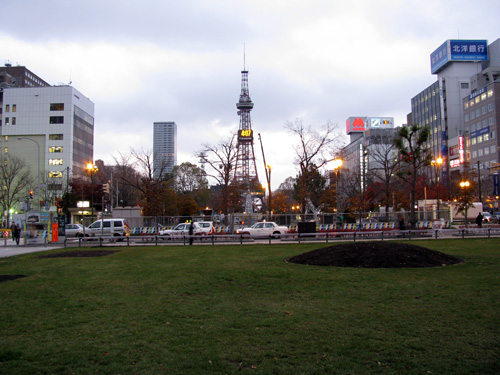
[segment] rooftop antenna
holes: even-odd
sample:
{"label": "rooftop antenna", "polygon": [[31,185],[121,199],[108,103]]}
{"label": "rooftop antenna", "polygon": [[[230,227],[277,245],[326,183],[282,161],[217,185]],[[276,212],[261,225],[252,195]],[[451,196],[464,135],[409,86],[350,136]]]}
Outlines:
{"label": "rooftop antenna", "polygon": [[69,85],[73,84],[72,83],[72,79],[71,76],[72,74],[71,67],[70,67],[69,82],[68,86]]}
{"label": "rooftop antenna", "polygon": [[245,46],[245,42],[244,44],[244,69],[243,69],[245,72],[246,68],[246,55]]}

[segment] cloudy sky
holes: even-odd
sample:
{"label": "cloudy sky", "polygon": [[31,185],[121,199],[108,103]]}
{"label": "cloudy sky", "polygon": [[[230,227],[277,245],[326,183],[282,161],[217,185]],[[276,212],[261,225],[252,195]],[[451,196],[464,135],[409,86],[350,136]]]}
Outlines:
{"label": "cloudy sky", "polygon": [[[236,103],[239,99],[245,47],[251,99],[254,103],[252,126],[255,133],[261,133],[267,161],[272,167],[272,184],[274,189],[287,177],[296,175],[293,146],[297,142],[284,127],[285,123],[299,119],[319,130],[328,121],[337,124],[346,142],[345,121],[349,116],[392,116],[397,125],[405,124],[411,98],[436,80],[430,72],[429,55],[447,39],[487,39],[490,43],[500,37],[498,0],[357,0],[349,1],[327,0],[89,0],[83,1],[53,0],[0,0],[0,62],[23,65],[53,85],[70,83],[95,103],[95,158],[112,164],[114,156],[128,153],[131,148],[152,150],[153,121],[175,121],[178,126],[178,164],[187,161],[198,163],[193,154],[207,144],[216,145],[238,128],[239,118],[236,112]],[[260,143],[254,145],[260,180],[265,181]]]}

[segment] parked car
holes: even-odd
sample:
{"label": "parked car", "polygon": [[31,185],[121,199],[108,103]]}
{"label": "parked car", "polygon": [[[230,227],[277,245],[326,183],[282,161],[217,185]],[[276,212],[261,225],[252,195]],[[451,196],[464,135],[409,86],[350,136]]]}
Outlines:
{"label": "parked car", "polygon": [[[159,233],[160,236],[169,237],[180,237],[189,235],[189,228],[192,223],[180,223],[172,229],[168,229],[160,230]],[[213,229],[213,222],[193,222],[193,235],[208,235],[212,233]]]}
{"label": "parked car", "polygon": [[288,233],[288,227],[284,226],[280,226],[274,222],[258,222],[250,227],[244,228],[237,230],[237,234],[242,234],[243,236],[254,237],[268,237],[271,235],[275,237],[275,238],[279,238],[280,236]]}
{"label": "parked car", "polygon": [[67,237],[79,237],[83,236],[84,227],[80,224],[66,224],[64,229],[66,238]]}
{"label": "parked car", "polygon": [[481,214],[483,217],[483,222],[491,222],[495,221],[495,219],[493,215],[489,212],[482,212]]}
{"label": "parked car", "polygon": [[104,236],[125,237],[130,235],[130,227],[126,219],[113,218],[115,219],[104,219],[98,220],[91,224],[85,230],[85,236],[93,237],[100,236]]}

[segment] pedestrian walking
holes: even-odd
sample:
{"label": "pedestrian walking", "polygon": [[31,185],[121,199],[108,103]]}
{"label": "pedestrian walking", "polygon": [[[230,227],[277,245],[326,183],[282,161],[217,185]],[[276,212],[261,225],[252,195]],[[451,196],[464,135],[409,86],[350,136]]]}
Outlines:
{"label": "pedestrian walking", "polygon": [[476,223],[480,229],[481,227],[482,229],[483,216],[480,212],[476,218]]}
{"label": "pedestrian walking", "polygon": [[17,242],[16,243],[16,245],[19,245],[20,236],[21,232],[20,226],[18,224],[14,224],[13,222],[12,227],[12,233],[13,241]]}
{"label": "pedestrian walking", "polygon": [[191,222],[189,226],[189,244],[192,245],[193,243],[193,239],[194,225],[192,221]]}

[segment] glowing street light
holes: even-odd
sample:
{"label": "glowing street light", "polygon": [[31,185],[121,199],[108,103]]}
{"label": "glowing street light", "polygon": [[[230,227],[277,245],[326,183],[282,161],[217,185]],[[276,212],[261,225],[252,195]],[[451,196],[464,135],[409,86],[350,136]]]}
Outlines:
{"label": "glowing street light", "polygon": [[437,186],[436,191],[437,197],[436,195],[437,201],[437,219],[439,219],[440,204],[439,197],[439,186],[440,180],[439,182],[440,176],[440,168],[443,162],[443,159],[440,157],[436,158],[438,159],[432,161],[431,163],[436,169]]}
{"label": "glowing street light", "polygon": [[470,187],[470,183],[467,179],[466,181],[461,181],[459,184],[459,185],[463,190],[464,197],[465,215],[465,225],[467,229],[468,221],[468,213],[467,215],[468,209],[468,204],[469,206],[468,197],[468,188]]}
{"label": "glowing street light", "polygon": [[94,206],[94,177],[93,179],[94,174],[98,171],[98,167],[92,163],[88,163],[86,167],[90,174],[91,180],[91,222],[93,222]]}

